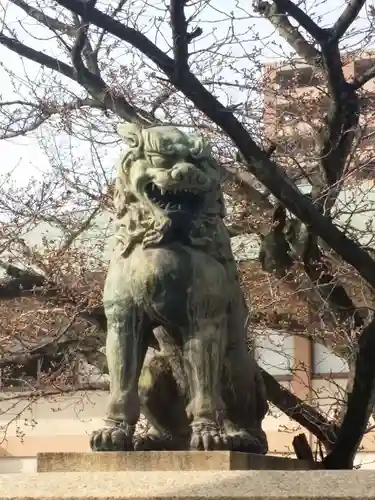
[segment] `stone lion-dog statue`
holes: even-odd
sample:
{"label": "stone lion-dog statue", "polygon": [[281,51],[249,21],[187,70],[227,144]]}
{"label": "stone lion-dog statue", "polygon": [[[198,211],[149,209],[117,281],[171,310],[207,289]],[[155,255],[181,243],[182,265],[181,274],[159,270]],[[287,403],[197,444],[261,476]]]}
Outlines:
{"label": "stone lion-dog statue", "polygon": [[[228,232],[223,221],[225,214],[224,200],[221,188],[221,171],[208,146],[201,137],[184,133],[177,128],[169,126],[142,127],[123,123],[118,128],[119,135],[128,143],[118,165],[114,193],[114,203],[116,214],[115,242],[104,287],[103,302],[108,325],[106,351],[110,381],[110,393],[105,426],[91,435],[91,448],[95,451],[133,450],[171,450],[176,449],[241,451],[264,454],[268,451],[267,439],[261,425],[268,408],[263,380],[258,365],[248,348],[247,333],[248,312],[241,288]],[[135,435],[134,430],[141,413],[148,421],[147,430],[140,435]]]}

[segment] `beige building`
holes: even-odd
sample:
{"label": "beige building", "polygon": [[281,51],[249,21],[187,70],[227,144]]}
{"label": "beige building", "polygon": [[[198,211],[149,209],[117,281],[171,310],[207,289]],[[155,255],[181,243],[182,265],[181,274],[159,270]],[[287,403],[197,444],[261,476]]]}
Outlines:
{"label": "beige building", "polygon": [[[267,64],[263,67],[264,83],[264,127],[265,135],[276,143],[280,154],[285,156],[285,166],[292,170],[297,179],[304,180],[298,167],[297,162],[308,172],[311,166],[316,164],[316,152],[315,147],[316,131],[321,123],[329,101],[325,89],[325,81],[321,73],[301,60],[295,59],[288,62],[279,62]],[[375,166],[374,155],[375,95],[375,78],[363,85],[361,93],[361,105],[362,111],[359,124],[360,140],[357,151],[352,160],[350,170],[350,180],[354,180],[374,178]],[[346,79],[350,81],[361,75],[375,63],[375,51],[367,51],[360,54],[354,53],[349,53],[345,56],[343,70]]]}

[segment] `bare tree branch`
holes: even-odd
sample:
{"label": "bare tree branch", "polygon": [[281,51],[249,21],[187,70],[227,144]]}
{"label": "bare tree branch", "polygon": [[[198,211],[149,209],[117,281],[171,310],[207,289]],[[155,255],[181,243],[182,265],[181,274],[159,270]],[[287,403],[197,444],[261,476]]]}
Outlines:
{"label": "bare tree branch", "polygon": [[327,37],[326,32],[315,23],[310,16],[307,15],[303,10],[290,0],[272,0],[277,6],[280,10],[288,14],[296,20],[318,43],[323,40]]}
{"label": "bare tree branch", "polygon": [[49,16],[40,10],[29,4],[23,0],[10,0],[13,4],[20,8],[29,16],[48,28],[53,29],[51,30],[71,35],[73,31],[75,31],[73,27],[60,21],[57,19]]}
{"label": "bare tree branch", "polygon": [[343,71],[339,46],[335,43],[330,42],[322,44],[324,67],[327,78],[328,89],[330,94],[335,101],[339,101],[342,97],[342,95],[345,90],[349,90]]}
{"label": "bare tree branch", "polygon": [[[27,4],[24,0],[11,0],[13,4],[19,7],[27,14],[34,19],[54,32],[65,34],[71,37],[77,37],[77,32],[80,28],[80,22],[76,23],[76,26],[64,23],[55,18],[50,17],[40,10]],[[98,75],[99,71],[97,63],[97,53],[91,47],[87,37],[85,43],[81,49],[84,52],[91,64],[89,70]]]}
{"label": "bare tree branch", "polygon": [[[17,105],[27,109],[29,107],[31,111],[28,116],[20,118],[16,120],[10,113],[9,123],[0,126],[3,131],[0,135],[0,139],[8,139],[24,135],[36,129],[53,115],[79,109],[85,107],[103,109],[105,109],[104,105],[100,102],[94,99],[78,99],[74,101],[60,105],[56,103],[43,103],[45,102],[35,103],[20,100],[0,102],[0,108],[4,108],[8,106],[13,106]],[[22,120],[22,125],[16,128],[15,125]]]}
{"label": "bare tree branch", "polygon": [[127,0],[119,0],[118,4],[114,9],[112,13],[111,12],[112,17],[116,17],[121,11],[125,4],[126,4]]}
{"label": "bare tree branch", "polygon": [[171,96],[177,92],[177,91],[178,90],[171,86],[172,87],[166,87],[154,101],[152,104],[151,109],[151,113],[154,117],[156,110],[161,107]]}
{"label": "bare tree branch", "polygon": [[68,394],[75,393],[78,391],[99,391],[108,390],[109,386],[108,382],[104,381],[103,382],[94,382],[77,384],[71,387],[57,387],[53,389],[43,389],[39,390],[37,389],[30,391],[22,391],[22,393],[1,395],[0,398],[0,402],[5,402],[17,400],[22,399],[33,401],[37,400],[40,398],[45,398],[62,394]]}
{"label": "bare tree branch", "polygon": [[328,215],[335,202],[341,187],[340,181],[342,177],[348,156],[352,149],[354,140],[358,132],[359,114],[359,98],[352,86],[346,82],[342,67],[340,52],[337,44],[331,42],[322,46],[324,66],[328,87],[329,94],[331,98],[325,124],[321,132],[320,139],[321,147],[318,156],[325,178],[326,185],[317,192],[316,199],[319,205]]}
{"label": "bare tree branch", "polygon": [[[76,30],[76,39],[71,51],[72,61],[75,68],[78,72],[78,67],[80,67],[82,72],[84,68],[81,52],[84,55],[87,66],[87,70],[95,75],[100,76],[100,70],[98,64],[98,53],[93,49],[88,36],[89,25],[83,17],[81,22],[79,16],[73,13]],[[94,7],[95,2],[91,3]]]}
{"label": "bare tree branch", "polygon": [[[320,66],[324,71],[327,80],[329,94],[331,98],[327,117],[319,138],[320,148],[317,154],[317,160],[325,177],[325,182],[313,186],[313,200],[318,208],[325,214],[329,214],[336,200],[341,187],[340,181],[357,132],[359,116],[359,99],[352,87],[346,82],[343,71],[340,52],[337,44],[333,39],[328,41],[327,32],[320,29],[312,19],[297,6],[289,0],[273,0],[279,11],[279,17],[271,16],[270,20],[277,27],[277,23],[289,21],[285,15],[287,13],[306,29],[315,40],[321,44],[322,50]],[[312,286],[316,287],[323,300],[327,300],[341,321],[354,317],[357,325],[362,325],[355,307],[342,285],[336,282],[332,274],[321,261],[323,256],[319,248],[317,238],[308,230],[304,236],[299,230],[294,235],[294,240],[289,242],[302,253],[297,257],[303,260],[305,272],[312,282]],[[282,260],[272,257],[273,269],[276,263],[284,262],[290,266],[282,266],[278,271],[282,276],[291,265],[288,251]],[[271,248],[267,250],[268,254],[272,250],[274,242],[272,232],[262,242],[263,246],[272,240]],[[280,33],[290,43],[290,35],[295,28],[291,26],[287,32]],[[272,13],[272,6],[266,2],[265,13]],[[279,243],[276,247],[280,250],[284,247]],[[294,251],[294,257],[298,256]]]}
{"label": "bare tree branch", "polygon": [[[344,76],[339,48],[335,40],[328,38],[328,32],[322,29],[304,12],[290,0],[273,0],[273,4],[262,1],[258,2],[257,9],[272,22],[286,41],[309,63],[324,69],[327,78],[329,93],[332,99],[327,117],[326,126],[322,128],[321,141],[321,149],[317,156],[326,175],[326,185],[320,188],[316,197],[319,201],[319,206],[329,213],[332,206],[340,189],[339,179],[341,178],[347,157],[350,152],[356,132],[359,116],[359,107],[358,98],[354,91],[352,86],[347,83]],[[317,60],[317,53],[312,57],[311,50],[315,50],[291,24],[286,14],[294,18],[323,48]]]}
{"label": "bare tree branch", "polygon": [[261,371],[266,387],[268,400],[291,418],[307,429],[313,434],[329,448],[335,443],[338,430],[336,426],[330,423],[315,409],[305,403],[285,388],[280,385],[269,373],[262,369]]}
{"label": "bare tree branch", "polygon": [[331,29],[332,33],[331,40],[339,41],[359,14],[364,5],[366,0],[349,0],[344,11],[335,23]]}
{"label": "bare tree branch", "polygon": [[14,130],[16,131],[10,130],[7,126],[0,135],[0,139],[10,139],[18,137],[22,135],[26,135],[26,134],[35,130],[39,127],[45,122],[46,122],[51,115],[44,114],[40,113],[29,125],[22,126],[21,130]]}
{"label": "bare tree branch", "polygon": [[77,74],[77,79],[79,82],[80,74],[82,74],[87,70],[84,66],[82,58],[82,51],[87,40],[87,36],[88,24],[82,21],[77,27],[77,32],[76,39],[72,48],[71,52],[72,62]]}
{"label": "bare tree branch", "polygon": [[336,443],[332,451],[323,459],[323,467],[327,469],[352,469],[355,455],[365,432],[368,420],[372,394],[374,389],[375,371],[375,317],[362,331],[358,341],[359,348],[356,363],[354,383],[352,392],[348,394],[347,410],[337,437]]}
{"label": "bare tree branch", "polygon": [[[173,60],[160,49],[144,35],[135,29],[125,25],[108,15],[95,8],[90,11],[88,19],[91,23],[109,32],[135,47],[143,53],[146,53],[151,60],[156,64],[168,75],[173,71],[174,65]],[[70,0],[58,0],[57,3],[79,15],[84,15],[86,11],[85,3],[80,0],[74,3]]]}
{"label": "bare tree branch", "polygon": [[81,224],[80,228],[70,234],[65,240],[61,247],[58,251],[58,255],[61,256],[72,244],[78,237],[88,229],[95,218],[100,212],[102,208],[101,202],[97,207],[95,207],[86,219]]}
{"label": "bare tree branch", "polygon": [[58,72],[71,79],[80,83],[90,94],[101,102],[105,108],[113,111],[125,120],[147,124],[152,123],[155,119],[149,119],[143,114],[137,113],[142,111],[137,110],[127,102],[123,96],[117,95],[111,95],[107,86],[100,76],[95,75],[85,68],[78,72],[64,62],[29,47],[15,39],[0,33],[0,43],[16,53],[48,68]]}
{"label": "bare tree branch", "polygon": [[175,69],[176,74],[175,76],[176,80],[182,78],[186,70],[188,70],[188,50],[187,27],[187,23],[184,12],[185,0],[171,0],[170,7],[170,14],[173,38],[173,49]]}
{"label": "bare tree branch", "polygon": [[351,83],[353,89],[357,90],[364,86],[366,83],[375,77],[375,64],[368,69],[361,75],[360,75],[354,79],[353,83]]}
{"label": "bare tree branch", "polygon": [[[93,54],[96,58],[97,60],[98,53],[101,47],[104,37],[107,31],[103,29],[99,35],[97,43],[93,52]],[[121,11],[125,4],[126,4],[127,0],[119,0],[119,2],[111,14],[111,15],[114,19]]]}
{"label": "bare tree branch", "polygon": [[73,80],[75,80],[75,77],[73,68],[58,59],[52,57],[39,51],[35,50],[19,41],[14,38],[10,38],[0,31],[0,44],[6,47],[16,53],[52,70],[56,71]]}
{"label": "bare tree branch", "polygon": [[266,1],[260,0],[256,3],[255,7],[257,11],[271,22],[279,32],[282,37],[289,43],[300,57],[304,59],[313,66],[320,67],[322,63],[321,53],[310,43],[303,36],[298,29],[291,24],[285,12],[281,9],[277,3],[273,3],[271,4]]}
{"label": "bare tree branch", "polygon": [[268,196],[264,195],[259,191],[251,185],[252,181],[250,173],[239,168],[225,164],[223,166],[226,172],[226,179],[232,182],[236,183],[239,188],[246,186],[243,193],[242,193],[246,200],[256,203],[260,210],[269,211],[273,209],[273,204],[269,201]]}

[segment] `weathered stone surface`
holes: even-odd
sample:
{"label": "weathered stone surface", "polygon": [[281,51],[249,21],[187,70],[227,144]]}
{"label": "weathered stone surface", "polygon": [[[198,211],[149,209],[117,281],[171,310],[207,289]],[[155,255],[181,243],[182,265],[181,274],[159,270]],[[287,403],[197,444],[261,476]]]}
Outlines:
{"label": "weathered stone surface", "polygon": [[279,500],[283,499],[296,500],[375,500],[375,471],[218,471],[152,472],[138,472],[69,473],[23,474],[0,475],[0,500],[97,500],[135,500],[139,499],[158,500],[178,499],[185,500],[214,499],[227,500]]}
{"label": "weathered stone surface", "polygon": [[311,468],[306,461],[279,457],[265,456],[245,453],[225,451],[206,452],[182,451],[169,452],[161,451],[150,451],[146,452],[110,452],[88,453],[39,453],[37,459],[37,472],[90,472],[129,471],[175,471],[198,470],[302,470],[307,470]]}

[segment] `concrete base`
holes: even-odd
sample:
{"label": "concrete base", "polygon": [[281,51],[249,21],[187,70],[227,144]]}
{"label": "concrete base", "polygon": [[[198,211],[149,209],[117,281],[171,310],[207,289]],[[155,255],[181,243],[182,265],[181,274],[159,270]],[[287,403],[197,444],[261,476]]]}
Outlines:
{"label": "concrete base", "polygon": [[375,500],[375,471],[201,471],[163,472],[149,472],[55,473],[33,474],[0,474],[0,500],[135,500],[139,499],[158,500],[285,500]]}
{"label": "concrete base", "polygon": [[211,452],[175,451],[148,451],[146,452],[107,452],[85,453],[38,453],[37,458],[37,472],[98,472],[121,471],[153,471],[220,470],[307,470],[312,468],[307,461],[278,457],[256,455],[245,453],[222,451]]}

